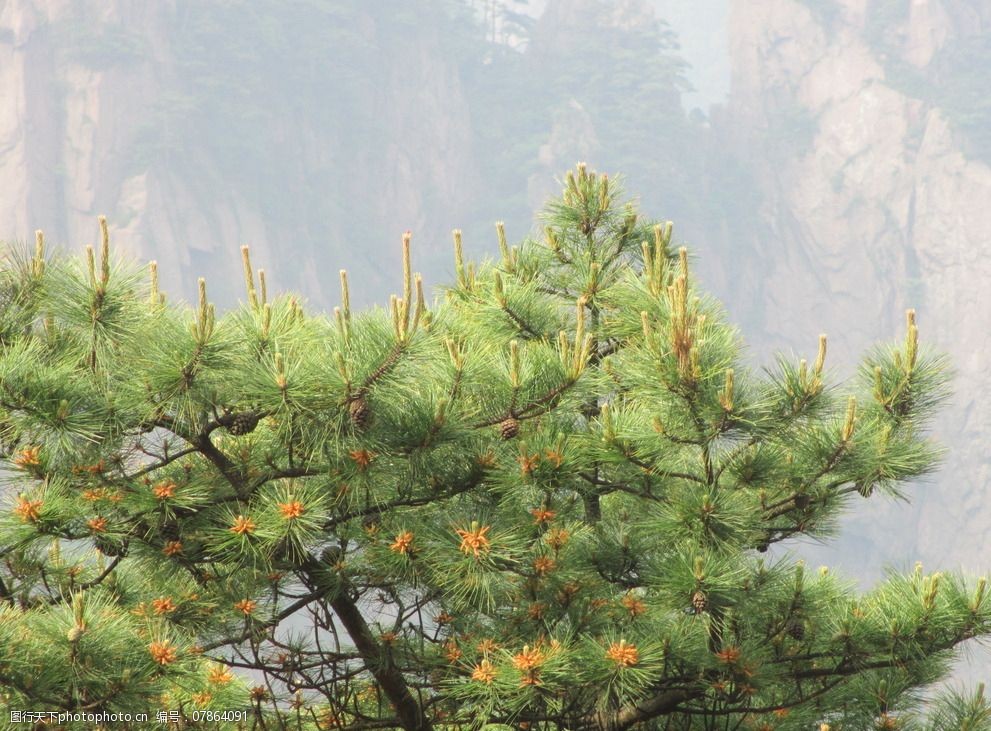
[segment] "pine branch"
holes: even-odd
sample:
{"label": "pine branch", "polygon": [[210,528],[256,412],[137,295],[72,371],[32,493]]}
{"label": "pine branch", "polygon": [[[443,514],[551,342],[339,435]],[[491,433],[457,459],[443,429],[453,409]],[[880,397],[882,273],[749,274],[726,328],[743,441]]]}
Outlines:
{"label": "pine branch", "polygon": [[179,451],[167,456],[158,457],[156,462],[149,464],[137,471],[128,475],[124,475],[122,479],[128,482],[156,471],[169,464],[188,455],[199,452],[199,448],[194,446]]}
{"label": "pine branch", "polygon": [[91,580],[78,585],[77,589],[84,590],[92,588],[102,583],[118,566],[123,558],[123,555],[118,555],[110,562],[98,576]]}
{"label": "pine branch", "polygon": [[394,708],[399,723],[405,731],[432,731],[434,725],[425,716],[419,704],[412,694],[402,674],[395,665],[390,653],[385,651],[376,639],[356,604],[349,596],[349,589],[345,584],[329,602],[341,623],[347,631],[362,657],[369,672],[373,675]]}
{"label": "pine branch", "polygon": [[541,339],[547,336],[543,333],[540,333],[531,326],[506,303],[501,303],[501,309],[507,316],[517,327],[521,333],[524,333],[535,339]]}
{"label": "pine branch", "polygon": [[478,468],[473,475],[444,492],[437,491],[415,498],[398,498],[349,512],[331,519],[326,522],[322,528],[326,531],[332,531],[335,527],[355,519],[379,515],[403,507],[413,507],[427,505],[472,491],[479,486],[484,478],[484,471]]}
{"label": "pine branch", "polygon": [[244,478],[232,461],[215,446],[206,434],[200,434],[192,439],[192,443],[198,450],[205,457],[214,465],[229,482],[240,499],[247,499],[249,495],[249,487]]}
{"label": "pine branch", "polygon": [[230,484],[240,499],[247,499],[249,495],[249,485],[245,482],[245,478],[230,459],[212,443],[209,437],[210,432],[220,425],[215,422],[208,422],[197,434],[191,434],[180,428],[174,419],[165,415],[161,415],[154,421],[155,425],[166,429],[189,443],[210,462],[214,465]]}
{"label": "pine branch", "polygon": [[355,392],[354,397],[364,396],[370,388],[394,369],[403,355],[406,351],[408,346],[408,341],[402,341],[397,343],[383,362],[378,366],[376,370],[365,379],[359,389]]}
{"label": "pine branch", "polygon": [[317,589],[302,597],[284,608],[276,615],[268,620],[254,622],[251,627],[245,630],[239,635],[224,638],[205,643],[200,646],[205,653],[224,646],[237,645],[250,639],[258,630],[277,626],[286,619],[296,614],[300,610],[326,594],[326,589]]}
{"label": "pine branch", "polygon": [[598,711],[582,719],[573,727],[575,731],[622,731],[637,724],[667,715],[671,715],[681,710],[683,704],[704,695],[706,691],[697,689],[680,689],[676,690],[666,690],[636,705],[626,707],[614,712]]}

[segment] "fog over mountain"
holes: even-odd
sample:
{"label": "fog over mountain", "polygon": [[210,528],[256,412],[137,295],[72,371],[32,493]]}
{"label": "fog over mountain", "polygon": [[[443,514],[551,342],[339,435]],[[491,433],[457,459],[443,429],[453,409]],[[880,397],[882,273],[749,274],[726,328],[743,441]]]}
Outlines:
{"label": "fog over mountain", "polygon": [[[276,1],[0,0],[0,239],[27,241],[39,227],[58,245],[74,249],[96,240],[96,215],[107,214],[116,246],[139,260],[156,259],[171,298],[192,298],[196,277],[205,276],[220,307],[230,307],[242,296],[238,247],[246,242],[276,287],[302,292],[315,309],[334,306],[338,269],[350,270],[357,304],[383,303],[398,284],[400,234],[412,229],[417,266],[434,286],[451,277],[450,230],[462,228],[471,255],[495,251],[494,220],[504,220],[511,238],[535,233],[534,213],[558,187],[554,177],[581,159],[600,171],[620,172],[648,215],[674,220],[706,287],[721,298],[748,341],[754,365],[770,362],[775,351],[812,355],[819,331],[830,334],[830,361],[838,375],[852,375],[859,355],[878,340],[902,337],[905,307],[917,308],[922,337],[950,353],[956,369],[955,396],[935,431],[948,450],[944,469],[911,493],[912,503],[855,502],[836,546],[793,546],[812,561],[836,565],[867,587],[889,565],[986,571],[991,560],[990,480],[991,312],[991,6],[982,0],[498,0],[346,0]],[[960,678],[991,681],[991,658],[977,654]]]}

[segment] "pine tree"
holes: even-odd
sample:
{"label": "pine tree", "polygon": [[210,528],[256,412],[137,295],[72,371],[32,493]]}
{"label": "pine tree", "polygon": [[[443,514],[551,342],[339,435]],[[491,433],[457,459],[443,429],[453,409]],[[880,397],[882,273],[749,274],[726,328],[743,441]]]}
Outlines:
{"label": "pine tree", "polygon": [[550,729],[988,729],[991,711],[983,693],[943,696],[929,716],[920,713],[921,691],[945,674],[958,643],[991,633],[986,583],[944,573],[893,574],[864,595],[826,568],[811,570],[775,546],[797,536],[829,537],[842,509],[871,496],[898,494],[907,481],[932,472],[941,455],[923,431],[946,392],[946,362],[920,345],[915,315],[909,311],[904,342],[874,349],[850,386],[828,386],[825,335],[814,358],[754,372],[742,361],[742,341],[715,302],[696,291],[687,251],[672,245],[672,225],[644,220],[611,178],[577,167],[546,211],[543,234],[511,248],[498,224],[499,259],[477,266],[465,260],[455,231],[456,280],[432,306],[411,266],[409,234],[402,239],[402,291],[383,309],[352,313],[347,275],[341,271],[342,302],[330,318],[308,313],[294,295],[269,298],[265,276],[242,250],[247,302],[218,319],[201,279],[196,307],[169,304],[151,277],[111,258],[105,220],[99,256],[89,247],[81,260],[49,256],[40,233],[33,254],[10,251],[0,274],[0,426],[7,487],[0,525],[0,686],[7,709],[95,712],[235,712],[198,727],[325,729],[545,728]]}

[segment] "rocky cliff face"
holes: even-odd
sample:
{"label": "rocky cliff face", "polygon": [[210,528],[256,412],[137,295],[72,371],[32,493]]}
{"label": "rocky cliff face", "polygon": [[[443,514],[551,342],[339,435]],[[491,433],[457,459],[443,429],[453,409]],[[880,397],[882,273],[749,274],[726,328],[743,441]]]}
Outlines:
{"label": "rocky cliff face", "polygon": [[[414,253],[430,284],[448,281],[451,228],[462,227],[469,252],[491,251],[493,221],[505,218],[513,236],[522,236],[529,217],[557,187],[553,177],[583,158],[601,168],[629,172],[631,188],[660,191],[654,198],[697,200],[684,181],[694,179],[678,92],[678,63],[645,0],[550,0],[532,25],[525,51],[491,39],[472,18],[469,1],[423,0],[413,11],[401,0],[284,4],[276,0],[238,0],[228,3],[40,0],[10,0],[0,5],[0,171],[6,184],[0,191],[0,239],[28,239],[41,227],[55,243],[77,247],[95,239],[97,214],[107,214],[115,242],[138,260],[157,258],[167,292],[192,297],[197,276],[207,276],[212,297],[222,309],[241,298],[238,247],[247,242],[277,288],[300,291],[324,309],[336,302],[337,269],[351,269],[356,306],[384,302],[396,279],[398,241],[404,229],[414,231]],[[641,153],[647,127],[656,133],[650,159]],[[684,217],[680,209],[657,214]]]}
{"label": "rocky cliff face", "polygon": [[[948,450],[945,467],[928,482],[910,491],[911,505],[873,501],[856,504],[836,548],[807,552],[839,563],[862,579],[875,578],[887,562],[902,568],[919,559],[931,567],[985,572],[991,552],[991,507],[986,499],[991,472],[988,364],[991,360],[991,301],[986,284],[991,276],[991,166],[965,153],[967,145],[947,110],[903,83],[907,71],[923,76],[945,46],[990,29],[986,4],[940,0],[888,3],[847,0],[840,2],[799,2],[795,0],[735,0],[730,24],[734,91],[720,126],[738,154],[745,155],[763,196],[757,231],[749,237],[750,271],[725,282],[728,299],[750,304],[755,335],[766,346],[810,352],[816,329],[831,334],[832,361],[844,371],[871,342],[902,335],[904,308],[916,307],[923,338],[951,355],[956,371],[953,400],[935,429]],[[885,24],[877,27],[882,4],[889,9]]]}
{"label": "rocky cliff face", "polygon": [[[255,91],[244,81],[258,69],[237,70],[244,50],[233,44],[212,47],[221,36],[204,7],[184,2],[13,0],[0,4],[0,180],[0,239],[31,238],[36,227],[45,229],[51,241],[76,247],[95,239],[97,214],[107,214],[115,242],[140,261],[157,258],[167,292],[191,296],[197,276],[208,275],[212,296],[224,307],[240,298],[238,246],[249,243],[258,266],[266,267],[279,287],[304,291],[325,307],[336,297],[331,286],[341,266],[356,270],[357,296],[364,305],[394,280],[387,262],[405,229],[415,229],[424,254],[452,224],[426,221],[424,195],[443,198],[454,219],[474,188],[469,118],[456,67],[446,56],[439,29],[399,35],[359,4],[346,19],[350,37],[302,39],[346,51],[357,44],[384,60],[364,68],[353,84],[362,90],[346,100],[336,98],[334,70],[275,69],[287,83],[270,85],[266,97],[236,102],[239,83],[245,96]],[[371,156],[353,148],[354,129],[391,141]],[[235,101],[216,110],[210,83]],[[246,25],[263,4],[240,7]],[[271,43],[270,53],[280,52],[280,37],[245,40]],[[354,245],[371,239],[379,245],[372,251]],[[264,116],[254,128],[249,117],[261,110]]]}

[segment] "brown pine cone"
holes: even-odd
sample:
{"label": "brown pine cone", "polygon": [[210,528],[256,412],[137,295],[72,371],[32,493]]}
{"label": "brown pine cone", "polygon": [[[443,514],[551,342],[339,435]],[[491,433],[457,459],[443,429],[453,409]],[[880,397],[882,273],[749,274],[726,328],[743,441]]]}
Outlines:
{"label": "brown pine cone", "polygon": [[501,422],[499,426],[501,438],[505,440],[509,440],[514,438],[518,435],[520,427],[520,422],[514,417],[510,416]]}
{"label": "brown pine cone", "polygon": [[791,638],[797,641],[802,641],[805,637],[805,624],[800,620],[794,619],[787,625],[787,632]]}
{"label": "brown pine cone", "polygon": [[708,600],[705,594],[700,591],[696,591],[692,597],[692,604],[695,614],[700,614],[706,611],[708,607]]}
{"label": "brown pine cone", "polygon": [[372,415],[371,409],[367,401],[364,397],[360,395],[350,400],[348,407],[349,417],[357,430],[363,430],[368,427],[371,421]]}
{"label": "brown pine cone", "polygon": [[252,432],[257,427],[260,417],[256,412],[240,412],[230,416],[226,425],[229,433],[236,436],[244,435]]}

